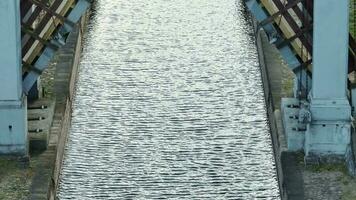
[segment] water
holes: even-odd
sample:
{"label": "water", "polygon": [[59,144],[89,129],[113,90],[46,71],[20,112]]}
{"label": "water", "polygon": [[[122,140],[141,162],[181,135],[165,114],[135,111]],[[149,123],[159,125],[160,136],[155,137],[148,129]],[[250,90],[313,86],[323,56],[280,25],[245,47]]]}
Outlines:
{"label": "water", "polygon": [[257,55],[252,34],[252,29],[244,15],[242,2],[233,0],[137,0],[133,1],[109,0],[98,0],[85,44],[74,106],[72,127],[67,148],[59,194],[60,199],[189,199],[279,199],[279,195],[272,148],[266,117],[263,94]]}

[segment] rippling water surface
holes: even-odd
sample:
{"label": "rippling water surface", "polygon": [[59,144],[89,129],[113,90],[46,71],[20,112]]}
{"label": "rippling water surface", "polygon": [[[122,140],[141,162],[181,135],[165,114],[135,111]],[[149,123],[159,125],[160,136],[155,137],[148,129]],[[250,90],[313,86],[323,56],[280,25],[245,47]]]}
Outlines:
{"label": "rippling water surface", "polygon": [[242,0],[97,0],[94,16],[90,24],[83,55],[74,106],[72,126],[67,148],[59,195],[61,199],[198,199],[279,199],[279,195],[272,149],[266,116],[257,55],[250,26],[244,14]]}

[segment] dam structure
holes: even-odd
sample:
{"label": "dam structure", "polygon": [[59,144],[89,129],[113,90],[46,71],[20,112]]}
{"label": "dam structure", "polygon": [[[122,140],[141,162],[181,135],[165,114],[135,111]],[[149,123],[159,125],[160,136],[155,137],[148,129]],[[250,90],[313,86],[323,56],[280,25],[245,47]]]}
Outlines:
{"label": "dam structure", "polygon": [[343,200],[356,199],[356,138],[355,134],[356,60],[356,0],[138,0],[134,1],[90,0],[0,0],[0,171],[0,199],[12,200],[127,199],[243,199],[300,200],[304,199]]}

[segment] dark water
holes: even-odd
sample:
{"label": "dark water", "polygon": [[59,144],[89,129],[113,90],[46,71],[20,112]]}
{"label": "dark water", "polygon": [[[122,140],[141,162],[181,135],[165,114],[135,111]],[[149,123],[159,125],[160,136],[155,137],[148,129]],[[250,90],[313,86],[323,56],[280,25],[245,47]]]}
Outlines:
{"label": "dark water", "polygon": [[210,199],[279,199],[279,194],[272,150],[264,103],[258,60],[250,26],[243,12],[242,2],[238,0],[125,0],[97,0],[95,17],[90,25],[82,60],[74,107],[72,126],[63,169],[59,195],[61,199]]}

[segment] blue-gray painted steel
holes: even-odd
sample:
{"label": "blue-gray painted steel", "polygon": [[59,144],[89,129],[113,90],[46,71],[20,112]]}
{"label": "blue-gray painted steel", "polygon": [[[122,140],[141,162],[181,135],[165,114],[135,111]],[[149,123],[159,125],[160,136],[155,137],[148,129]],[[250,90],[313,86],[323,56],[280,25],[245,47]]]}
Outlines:
{"label": "blue-gray painted steel", "polygon": [[[350,137],[351,127],[350,123],[351,115],[351,108],[347,96],[347,77],[348,47],[348,10],[349,0],[315,0],[314,9],[313,71],[312,89],[307,101],[301,102],[295,98],[282,100],[282,111],[284,127],[287,138],[287,145],[289,150],[293,151],[304,150],[307,156],[315,155],[319,156],[324,155],[337,155],[344,156],[350,145]],[[304,84],[307,76],[306,71],[294,70],[301,65],[289,46],[285,46],[279,49],[282,56],[288,64],[290,68],[295,71],[297,81],[295,84],[295,96],[297,96],[296,91],[297,85]],[[256,19],[260,22],[267,18],[268,14],[264,11],[256,0],[247,0],[246,3]],[[277,43],[281,37],[277,35],[275,30],[270,24],[263,27],[269,36],[277,37]],[[301,76],[304,79],[297,79]]]}
{"label": "blue-gray painted steel", "polygon": [[[46,47],[44,51],[34,65],[35,70],[30,71],[26,76],[24,79],[23,86],[24,91],[27,95],[28,92],[41,74],[48,66],[48,65],[53,58],[56,52],[55,50],[50,47]],[[79,0],[75,7],[73,9],[70,13],[67,18],[70,21],[74,23],[78,23],[79,20],[89,7],[90,5],[90,1],[88,0]],[[70,24],[65,23],[59,30],[55,36],[50,42],[51,43],[59,47],[61,47],[65,45],[66,39],[68,35],[73,29],[73,28]]]}
{"label": "blue-gray painted steel", "polygon": [[22,81],[21,58],[21,37],[20,14],[20,0],[0,0],[0,26],[2,27],[0,30],[0,84],[1,82],[0,92],[0,154],[14,154],[27,156],[28,152],[27,119],[27,112],[26,97],[23,96],[22,91]]}
{"label": "blue-gray painted steel", "polygon": [[1,87],[0,89],[1,93],[0,97],[0,101],[3,100],[7,101],[11,100],[16,101],[21,99],[22,94],[22,89],[21,82],[22,84],[21,55],[21,40],[18,39],[21,37],[20,26],[20,15],[18,15],[20,7],[19,6],[19,0],[0,0],[0,26],[1,24],[0,33],[0,79]]}
{"label": "blue-gray painted steel", "polygon": [[[282,57],[286,62],[291,70],[293,70],[295,70],[295,76],[296,80],[297,80],[298,84],[294,84],[294,90],[295,96],[297,96],[297,92],[295,91],[303,90],[298,86],[302,86],[304,88],[308,88],[308,92],[311,88],[312,87],[310,85],[306,85],[307,82],[311,83],[311,79],[307,74],[305,69],[301,70],[296,70],[295,69],[299,67],[301,63],[293,52],[290,46],[284,46],[278,49]],[[253,15],[259,23],[265,20],[269,17],[269,14],[263,10],[260,4],[255,0],[245,0],[246,4],[249,9]],[[280,36],[274,26],[270,23],[271,24],[267,24],[262,27],[268,36],[270,41],[273,43],[277,44],[282,42],[283,38],[284,37]],[[308,78],[308,81],[305,80]]]}
{"label": "blue-gray painted steel", "polygon": [[312,95],[314,99],[346,99],[347,72],[348,62],[348,53],[349,15],[348,0],[315,0],[314,5],[313,52],[313,70]]}
{"label": "blue-gray painted steel", "polygon": [[312,114],[312,122],[308,125],[308,129],[306,133],[305,148],[306,154],[333,154],[344,155],[350,144],[351,122],[351,107],[347,97],[348,38],[349,26],[349,0],[314,0],[313,57],[313,70],[312,91],[310,97],[310,110]]}

